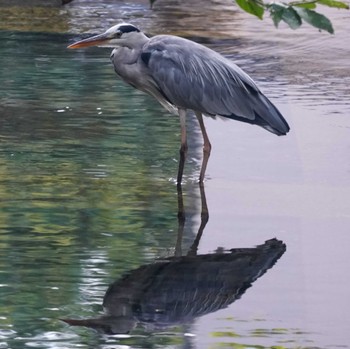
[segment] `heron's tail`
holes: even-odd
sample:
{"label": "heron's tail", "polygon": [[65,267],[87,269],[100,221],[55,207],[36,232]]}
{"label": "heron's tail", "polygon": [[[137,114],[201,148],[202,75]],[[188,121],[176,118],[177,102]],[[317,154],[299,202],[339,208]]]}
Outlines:
{"label": "heron's tail", "polygon": [[251,98],[250,103],[254,112],[254,118],[250,118],[238,116],[234,114],[227,116],[228,118],[260,126],[270,132],[275,134],[279,136],[285,135],[289,132],[290,128],[287,122],[277,108],[273,104],[270,100],[259,91],[254,91],[254,97]]}
{"label": "heron's tail", "polygon": [[257,101],[255,99],[254,108],[255,118],[256,124],[275,134],[279,136],[285,135],[289,132],[290,128],[287,122],[279,111],[270,100],[261,93],[259,93]]}

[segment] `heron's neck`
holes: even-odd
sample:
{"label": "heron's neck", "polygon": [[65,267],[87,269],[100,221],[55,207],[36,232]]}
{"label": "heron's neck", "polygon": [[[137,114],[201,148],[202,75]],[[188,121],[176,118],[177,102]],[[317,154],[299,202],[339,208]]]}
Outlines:
{"label": "heron's neck", "polygon": [[117,70],[117,66],[127,64],[131,64],[135,63],[138,59],[141,51],[143,47],[150,39],[141,32],[137,38],[135,38],[131,41],[125,42],[121,45],[117,47],[112,51],[111,58]]}
{"label": "heron's neck", "polygon": [[116,71],[118,71],[124,67],[122,66],[133,64],[138,60],[142,46],[140,47],[136,47],[132,48],[125,46],[119,46],[114,49],[111,54],[111,59],[115,67]]}

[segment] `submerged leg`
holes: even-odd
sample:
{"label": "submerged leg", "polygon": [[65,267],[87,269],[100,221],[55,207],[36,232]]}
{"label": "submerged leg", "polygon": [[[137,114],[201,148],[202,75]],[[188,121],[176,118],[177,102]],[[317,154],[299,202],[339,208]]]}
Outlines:
{"label": "submerged leg", "polygon": [[201,183],[203,182],[207,166],[207,165],[211,150],[211,146],[205,127],[202,115],[203,114],[199,112],[195,112],[197,118],[199,123],[203,138],[204,143],[203,150],[203,159],[200,173],[199,182]]}
{"label": "submerged leg", "polygon": [[187,255],[192,256],[196,256],[197,254],[198,246],[204,230],[208,222],[209,218],[209,212],[206,198],[204,185],[203,183],[199,183],[200,194],[201,200],[201,222],[195,239],[192,245],[189,250]]}
{"label": "submerged leg", "polygon": [[178,232],[176,244],[175,249],[175,257],[182,256],[182,243],[184,230],[186,219],[185,208],[184,210],[183,196],[181,183],[177,185],[177,189],[178,207]]}
{"label": "submerged leg", "polygon": [[184,167],[187,151],[187,146],[186,125],[186,111],[185,109],[181,109],[179,108],[178,110],[180,119],[181,133],[181,139],[180,156],[178,172],[177,181],[177,185],[181,185]]}

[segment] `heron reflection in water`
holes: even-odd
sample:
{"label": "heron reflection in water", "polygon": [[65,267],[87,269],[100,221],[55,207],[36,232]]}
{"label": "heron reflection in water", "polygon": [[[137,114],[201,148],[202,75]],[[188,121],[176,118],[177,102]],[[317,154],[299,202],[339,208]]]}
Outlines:
{"label": "heron reflection in water", "polygon": [[198,120],[204,141],[203,152],[203,159],[199,179],[199,183],[204,180],[207,165],[211,150],[211,146],[203,120],[203,115],[224,117],[259,126],[277,135],[284,135],[290,130],[286,121],[278,110],[272,103],[260,90],[255,83],[247,74],[231,61],[218,53],[202,45],[186,39],[170,35],[159,35],[149,38],[132,24],[122,23],[109,28],[106,32],[72,44],[69,48],[83,48],[89,46],[101,46],[114,47],[111,58],[115,70],[118,76],[130,85],[156,98],[169,112],[180,115],[181,137],[180,158],[177,179],[177,183],[181,184],[187,149],[186,124],[186,110],[193,110]]}
{"label": "heron reflection in water", "polygon": [[[205,195],[202,199],[202,223],[192,246],[186,256],[182,256],[178,248],[175,256],[156,260],[154,263],[141,266],[128,272],[120,279],[110,285],[103,299],[103,306],[105,314],[98,318],[82,319],[61,319],[72,326],[84,326],[96,329],[107,334],[122,334],[128,333],[137,327],[141,327],[148,331],[154,331],[167,329],[180,325],[190,324],[196,318],[223,309],[241,297],[254,281],[260,277],[275,264],[285,251],[286,247],[284,243],[274,238],[254,248],[245,248],[233,249],[225,251],[219,250],[215,253],[197,255],[197,248],[208,218]],[[181,191],[179,193],[179,239],[177,245],[181,245],[181,236],[185,221]],[[204,194],[203,186],[200,194]]]}

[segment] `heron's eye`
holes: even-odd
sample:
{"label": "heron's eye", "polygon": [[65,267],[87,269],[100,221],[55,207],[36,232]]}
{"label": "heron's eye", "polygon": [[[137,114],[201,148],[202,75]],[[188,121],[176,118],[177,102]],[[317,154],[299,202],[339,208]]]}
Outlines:
{"label": "heron's eye", "polygon": [[115,36],[116,38],[120,38],[122,36],[122,32],[118,31],[119,32],[116,32]]}

